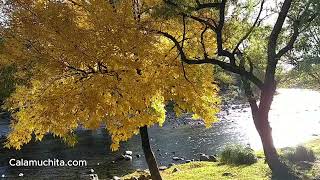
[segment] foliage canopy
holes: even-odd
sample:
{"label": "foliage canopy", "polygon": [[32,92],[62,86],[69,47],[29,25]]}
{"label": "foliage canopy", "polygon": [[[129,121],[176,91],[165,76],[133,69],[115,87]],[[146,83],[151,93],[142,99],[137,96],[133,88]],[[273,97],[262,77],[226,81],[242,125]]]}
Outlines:
{"label": "foliage canopy", "polygon": [[5,13],[8,19],[1,32],[4,41],[0,55],[1,61],[17,66],[17,76],[24,76],[26,72],[32,75],[28,84],[17,87],[15,93],[6,101],[6,107],[16,110],[11,132],[8,137],[7,146],[20,149],[22,145],[29,142],[34,134],[37,140],[41,140],[46,133],[51,133],[62,138],[72,145],[76,142],[72,133],[80,126],[94,130],[104,124],[112,137],[113,143],[110,147],[114,150],[118,149],[120,141],[125,141],[138,132],[139,128],[146,125],[150,126],[156,123],[162,124],[165,119],[165,104],[170,101],[175,102],[175,109],[177,113],[188,111],[195,113],[195,117],[202,117],[208,127],[217,120],[215,115],[218,111],[219,99],[217,95],[218,88],[213,78],[213,66],[204,65],[191,68],[177,59],[174,53],[167,54],[173,46],[168,41],[153,35],[141,29],[141,24],[148,27],[147,17],[141,17],[141,23],[138,23],[132,11],[131,1],[122,1],[115,4],[111,4],[105,0],[79,1],[19,0],[12,0],[7,5]]}

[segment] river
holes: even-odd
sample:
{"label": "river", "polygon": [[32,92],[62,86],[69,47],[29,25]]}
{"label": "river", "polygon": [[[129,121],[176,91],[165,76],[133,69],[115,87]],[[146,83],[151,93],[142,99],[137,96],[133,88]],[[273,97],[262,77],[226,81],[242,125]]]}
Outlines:
{"label": "river", "polygon": [[[0,175],[4,175],[13,179],[17,178],[19,173],[23,173],[25,177],[19,179],[77,179],[81,175],[86,173],[93,168],[100,178],[109,178],[115,175],[119,176],[135,170],[138,168],[143,169],[147,168],[142,151],[139,136],[135,136],[127,142],[121,144],[120,150],[116,152],[111,152],[109,148],[110,144],[110,138],[103,129],[96,131],[81,130],[77,133],[78,139],[78,143],[74,148],[68,147],[59,140],[51,137],[47,137],[41,142],[34,142],[27,145],[20,151],[6,150],[1,149],[0,156]],[[207,129],[200,125],[163,126],[163,128],[155,127],[149,129],[149,134],[155,155],[160,165],[167,165],[173,161],[172,156],[181,157],[185,159],[197,159],[199,153],[213,154],[218,153],[225,145],[237,143],[250,145],[254,149],[261,149],[261,144],[251,118],[251,113],[249,107],[244,105],[231,105],[228,113],[222,111],[220,115],[221,120],[214,124],[212,128]],[[295,89],[279,89],[278,94],[275,98],[270,113],[270,122],[273,129],[274,142],[276,147],[292,146],[315,138],[319,138],[320,132],[320,93],[311,90]],[[10,167],[8,163],[10,158],[33,160],[57,159],[70,160],[87,160],[87,167]],[[133,161],[111,162],[121,155],[125,150],[133,151]],[[9,131],[6,121],[0,120],[0,133],[5,134]],[[136,157],[137,154],[143,155],[140,158]],[[190,118],[186,116],[183,118]]]}

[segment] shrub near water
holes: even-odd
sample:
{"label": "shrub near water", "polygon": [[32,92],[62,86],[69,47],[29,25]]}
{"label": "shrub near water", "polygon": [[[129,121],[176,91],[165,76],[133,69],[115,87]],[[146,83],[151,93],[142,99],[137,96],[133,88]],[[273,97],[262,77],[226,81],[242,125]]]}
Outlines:
{"label": "shrub near water", "polygon": [[220,155],[220,161],[227,164],[244,165],[242,164],[250,165],[257,162],[257,159],[255,155],[253,150],[249,147],[248,147],[241,145],[230,145],[232,146],[227,146],[222,152]]}
{"label": "shrub near water", "polygon": [[285,150],[283,153],[282,157],[290,162],[295,163],[302,161],[314,162],[316,159],[314,152],[310,149],[307,148],[303,146],[299,146],[295,148],[290,148]]}

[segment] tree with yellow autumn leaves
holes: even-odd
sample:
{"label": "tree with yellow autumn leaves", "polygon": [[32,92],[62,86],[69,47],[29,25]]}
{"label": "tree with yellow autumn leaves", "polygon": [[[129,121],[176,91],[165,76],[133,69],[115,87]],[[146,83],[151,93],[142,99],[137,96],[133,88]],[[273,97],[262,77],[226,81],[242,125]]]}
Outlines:
{"label": "tree with yellow autumn leaves", "polygon": [[[268,115],[277,85],[276,73],[278,64],[288,52],[292,50],[299,36],[318,15],[319,3],[314,0],[303,2],[288,0],[275,4],[277,17],[273,25],[263,25],[266,0],[242,2],[235,0],[183,0],[144,0],[123,1],[89,0],[64,0],[60,1],[50,0],[13,0],[8,2],[3,11],[5,16],[0,36],[5,40],[1,44],[1,61],[17,67],[17,76],[24,77],[27,73],[29,83],[17,87],[14,93],[7,101],[5,106],[15,111],[11,132],[8,138],[7,146],[19,149],[31,140],[33,135],[39,140],[49,132],[71,144],[75,143],[73,131],[80,126],[90,129],[97,129],[103,124],[112,137],[112,149],[117,150],[121,141],[125,141],[140,132],[142,139],[142,144],[153,179],[161,179],[149,144],[147,127],[157,123],[161,125],[165,118],[165,104],[170,101],[174,102],[176,113],[193,112],[195,118],[201,117],[209,127],[216,119],[219,100],[217,96],[218,89],[213,77],[213,65],[239,75],[252,111],[253,120],[262,142],[268,165],[275,175],[284,173],[286,178],[293,178],[287,167],[280,160],[274,145]],[[253,93],[253,86],[259,90],[258,94]]]}
{"label": "tree with yellow autumn leaves", "polygon": [[25,144],[31,141],[34,135],[36,140],[41,140],[45,134],[50,133],[65,140],[72,145],[77,142],[73,135],[74,131],[79,127],[90,129],[96,129],[104,125],[112,138],[111,150],[118,150],[120,141],[126,141],[140,131],[146,157],[153,179],[161,179],[148,141],[147,126],[164,123],[165,117],[165,104],[173,100],[176,113],[193,112],[195,118],[200,117],[205,120],[205,124],[209,126],[217,120],[215,115],[218,111],[219,99],[217,95],[218,88],[213,78],[213,71],[212,66],[203,66],[191,67],[181,62],[174,53],[170,53],[171,45],[168,40],[155,35],[142,28],[148,26],[148,17],[141,17],[137,20],[137,11],[132,5],[131,1],[123,1],[115,3],[102,0],[87,1],[83,0],[66,1],[32,0],[14,0],[7,3],[4,11],[6,18],[1,34],[4,40],[1,49],[1,61],[16,66],[17,70],[17,76],[23,76],[27,73],[31,75],[27,84],[18,86],[13,94],[6,102],[5,106],[14,111],[12,125],[12,130],[8,137],[6,147],[19,149]]}

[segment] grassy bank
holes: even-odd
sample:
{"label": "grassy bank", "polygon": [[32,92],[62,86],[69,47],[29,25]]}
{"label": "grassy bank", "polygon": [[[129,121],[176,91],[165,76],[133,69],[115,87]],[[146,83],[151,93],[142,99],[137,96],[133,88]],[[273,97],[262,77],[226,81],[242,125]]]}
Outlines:
{"label": "grassy bank", "polygon": [[[204,179],[202,180],[209,179],[225,180],[228,179],[250,179],[255,180],[259,179],[264,180],[270,179],[270,172],[266,165],[265,165],[263,160],[259,160],[258,162],[252,165],[248,166],[240,166],[220,165],[219,163],[203,162],[196,162],[180,165],[175,166],[177,167],[172,167],[168,169],[162,173],[164,179],[173,180],[187,180]],[[173,168],[177,168],[181,171],[173,173]]]}
{"label": "grassy bank", "polygon": [[[168,180],[208,180],[206,179],[221,180],[233,179],[244,180],[264,180],[271,179],[271,174],[270,170],[267,165],[264,161],[263,153],[261,151],[256,153],[259,158],[256,164],[249,165],[242,165],[238,166],[234,165],[225,165],[221,163],[217,162],[193,162],[185,164],[176,165],[166,170],[161,172],[163,179]],[[320,165],[319,161],[316,161],[311,169],[303,169],[293,166],[294,170],[295,169],[305,176],[311,179],[320,176]],[[302,145],[313,150],[318,159],[320,158],[320,139],[308,142]],[[135,173],[125,176],[121,179],[128,179],[134,176],[139,178],[139,173],[135,171]],[[282,152],[280,149],[280,153]]]}
{"label": "grassy bank", "polygon": [[[240,166],[222,165],[216,162],[193,162],[184,164],[176,165],[166,170],[161,172],[161,174],[164,180],[206,180],[210,179],[217,180],[238,179],[253,180],[266,180],[270,179],[270,171],[266,164],[265,165],[263,160],[259,160],[258,162],[252,165],[248,166]],[[125,176],[121,179],[130,179],[130,177],[139,177],[141,173],[135,172],[135,173]],[[174,169],[178,169],[177,173]]]}
{"label": "grassy bank", "polygon": [[316,139],[318,140],[311,141],[305,144],[305,146],[313,150],[317,157],[318,161],[318,162],[314,164],[312,168],[309,170],[304,172],[304,174],[305,174],[309,177],[317,177],[319,180],[320,176],[320,139]]}

